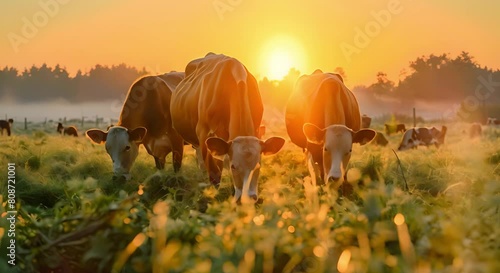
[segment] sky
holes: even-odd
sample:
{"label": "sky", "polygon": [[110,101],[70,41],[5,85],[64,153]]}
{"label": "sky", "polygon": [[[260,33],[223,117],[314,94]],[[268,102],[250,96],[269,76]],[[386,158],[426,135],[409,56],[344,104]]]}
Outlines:
{"label": "sky", "polygon": [[318,68],[328,72],[342,66],[346,73],[348,86],[374,83],[378,71],[386,72],[389,78],[397,81],[403,69],[408,67],[409,62],[423,55],[449,53],[454,57],[462,51],[469,51],[480,64],[493,68],[500,68],[500,0],[467,1],[463,0],[379,0],[373,1],[303,0],[231,0],[137,1],[127,0],[87,1],[65,0],[32,0],[14,1],[0,0],[0,67],[11,66],[21,69],[45,63],[54,66],[59,63],[74,75],[79,68],[85,72],[96,64],[109,65],[123,63],[140,68],[144,67],[153,73],[162,73],[174,70],[182,71],[190,60],[204,56],[208,52],[222,53],[237,58],[259,79],[265,76],[279,80],[292,66],[304,74],[309,74]]}

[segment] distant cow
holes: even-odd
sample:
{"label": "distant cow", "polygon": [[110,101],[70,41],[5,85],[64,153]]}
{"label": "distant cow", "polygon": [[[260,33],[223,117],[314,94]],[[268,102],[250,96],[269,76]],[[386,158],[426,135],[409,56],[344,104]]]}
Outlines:
{"label": "distant cow", "polygon": [[487,121],[487,125],[498,125],[500,124],[500,120],[499,120],[496,118],[494,118],[488,117]]}
{"label": "distant cow", "polygon": [[369,143],[380,146],[386,146],[388,143],[388,141],[382,132],[378,132],[377,130],[375,138]]}
{"label": "distant cow", "polygon": [[86,134],[92,141],[99,144],[105,143],[106,149],[113,162],[113,168],[115,175],[123,175],[126,179],[130,179],[130,170],[138,154],[139,145],[143,144],[149,154],[154,157],[156,168],[160,170],[164,168],[167,155],[172,152],[174,172],[176,172],[181,168],[184,141],[173,128],[170,112],[170,102],[173,90],[184,77],[184,72],[171,72],[160,76],[145,76],[133,83],[129,90],[117,124],[109,127],[107,132],[97,129],[88,130]]}
{"label": "distant cow", "polygon": [[430,128],[423,127],[417,128],[413,128],[408,130],[404,133],[400,144],[397,150],[401,151],[413,148],[417,148],[419,145],[424,146],[434,145],[439,148],[444,143],[444,139],[447,131],[447,127],[443,125],[441,131],[434,127]]}
{"label": "distant cow", "polygon": [[469,128],[469,137],[472,138],[481,137],[482,133],[482,129],[481,124],[477,123],[473,123]]}
{"label": "distant cow", "polygon": [[362,124],[361,128],[369,128],[371,124],[372,118],[371,118],[368,116],[364,114],[362,116]]}
{"label": "distant cow", "polygon": [[11,134],[11,130],[13,122],[13,119],[8,119],[7,121],[5,120],[0,120],[0,131],[3,136],[3,131],[5,130],[7,131],[7,135],[10,136]]}
{"label": "distant cow", "polygon": [[397,133],[402,132],[403,134],[406,130],[406,128],[404,124],[384,124],[385,126],[385,131],[387,135],[390,135],[392,133]]}
{"label": "distant cow", "polygon": [[261,123],[263,114],[263,106],[256,79],[239,60],[226,56],[208,53],[205,57],[191,61],[186,68],[186,77],[178,86],[172,97],[170,106],[174,128],[184,139],[195,147],[199,147],[201,157],[208,172],[211,184],[218,186],[220,182],[222,169],[221,158],[228,154],[235,191],[236,201],[243,195],[254,199],[258,199],[258,187],[257,183],[260,169],[261,154],[268,155],[277,153],[282,147],[285,140],[279,137],[272,137],[264,141],[259,139],[259,127]]}
{"label": "distant cow", "polygon": [[78,132],[76,127],[74,126],[65,127],[61,124],[63,123],[58,123],[57,132],[58,132],[63,135],[67,135],[71,136],[78,137]]}
{"label": "distant cow", "polygon": [[293,143],[306,150],[309,168],[311,176],[315,177],[314,164],[318,163],[320,175],[324,183],[331,181],[335,182],[334,187],[338,188],[346,178],[348,163],[350,159],[353,143],[365,144],[373,139],[376,133],[370,129],[361,129],[361,117],[357,100],[354,95],[344,84],[340,76],[332,73],[324,73],[320,70],[316,70],[313,74],[301,76],[297,81],[287,106],[285,114],[287,131]]}

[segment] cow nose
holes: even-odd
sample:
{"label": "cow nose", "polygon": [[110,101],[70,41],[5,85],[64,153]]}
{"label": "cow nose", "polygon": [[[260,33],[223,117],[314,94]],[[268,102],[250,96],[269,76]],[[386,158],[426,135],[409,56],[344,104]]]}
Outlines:
{"label": "cow nose", "polygon": [[248,196],[255,201],[257,201],[258,197],[256,194],[251,194],[253,195]]}
{"label": "cow nose", "polygon": [[341,177],[331,176],[328,178],[328,182],[337,182],[340,178]]}

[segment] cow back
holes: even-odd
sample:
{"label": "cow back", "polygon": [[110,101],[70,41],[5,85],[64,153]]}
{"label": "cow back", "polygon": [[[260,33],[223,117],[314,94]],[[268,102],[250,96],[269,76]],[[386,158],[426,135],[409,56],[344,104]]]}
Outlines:
{"label": "cow back", "polygon": [[171,109],[174,119],[174,127],[183,137],[187,141],[198,146],[196,127],[201,126],[208,129],[211,133],[226,139],[232,139],[239,135],[256,136],[262,118],[263,108],[261,99],[256,80],[239,61],[233,58],[209,53],[206,57],[192,61],[186,67],[186,77],[178,86],[172,98]]}
{"label": "cow back", "polygon": [[361,126],[361,118],[358,104],[356,99],[352,92],[344,85],[339,75],[317,71],[314,73],[310,75],[303,75],[298,79],[288,103],[285,115],[287,131],[293,143],[305,149],[307,145],[307,141],[302,129],[304,123],[311,123],[321,128],[336,124],[344,125],[357,132]]}
{"label": "cow back", "polygon": [[165,134],[172,123],[169,108],[172,91],[166,83],[166,81],[173,80],[174,82],[178,80],[179,74],[172,77],[163,74],[162,78],[155,76],[146,76],[136,81],[129,90],[117,125],[122,126],[129,129],[133,129],[139,127],[145,127],[149,137],[158,138]]}

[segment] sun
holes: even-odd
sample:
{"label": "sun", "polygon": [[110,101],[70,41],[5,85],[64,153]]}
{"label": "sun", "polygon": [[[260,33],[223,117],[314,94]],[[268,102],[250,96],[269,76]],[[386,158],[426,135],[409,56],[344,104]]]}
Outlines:
{"label": "sun", "polygon": [[264,76],[271,80],[282,80],[288,73],[291,68],[295,68],[299,70],[303,70],[305,63],[305,56],[303,48],[299,42],[291,37],[287,36],[276,36],[271,39],[262,47],[260,64],[262,68],[261,70]]}

